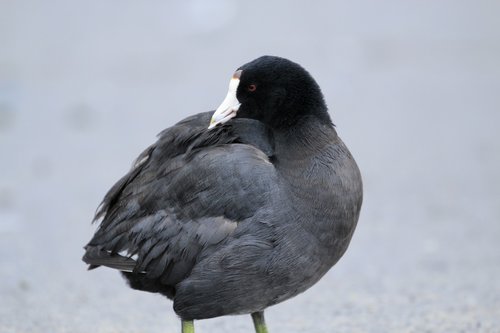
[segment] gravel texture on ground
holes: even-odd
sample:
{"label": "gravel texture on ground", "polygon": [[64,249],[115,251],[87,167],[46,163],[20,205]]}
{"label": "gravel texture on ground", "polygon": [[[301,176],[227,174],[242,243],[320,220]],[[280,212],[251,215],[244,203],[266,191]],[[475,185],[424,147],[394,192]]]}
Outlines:
{"label": "gravel texture on ground", "polygon": [[[0,327],[0,332],[105,332],[180,332],[180,324],[169,301],[159,296],[130,290],[117,272],[102,268],[88,273],[81,259],[84,245],[93,233],[92,216],[105,191],[128,170],[134,158],[166,127],[193,113],[213,109],[223,100],[231,73],[240,65],[262,54],[282,55],[301,64],[311,72],[321,86],[339,132],[359,163],[365,182],[365,201],[358,227],[346,256],[315,286],[298,297],[268,309],[266,316],[270,332],[500,332],[500,65],[500,4],[489,1],[324,1],[299,5],[284,1],[236,3],[228,0],[171,2],[104,1],[73,2],[57,1],[0,1]],[[250,316],[234,316],[195,322],[197,332],[253,332]]]}

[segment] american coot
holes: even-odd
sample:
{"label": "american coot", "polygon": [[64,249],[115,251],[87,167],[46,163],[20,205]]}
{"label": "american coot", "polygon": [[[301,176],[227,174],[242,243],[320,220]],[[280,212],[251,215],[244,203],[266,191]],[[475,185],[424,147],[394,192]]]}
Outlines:
{"label": "american coot", "polygon": [[319,87],[309,73],[296,63],[275,56],[263,56],[240,67],[231,78],[228,95],[216,111],[194,115],[163,131],[156,142],[140,154],[131,170],[110,189],[94,217],[103,221],[87,246],[83,260],[92,268],[104,266],[120,270],[132,288],[162,294],[174,301],[174,310],[181,318],[183,332],[194,332],[193,320],[236,314],[251,314],[257,332],[267,332],[263,315],[264,309],[299,294],[313,285],[336,263],[346,250],[356,226],[362,202],[362,184],[359,170],[351,154],[336,133]]}

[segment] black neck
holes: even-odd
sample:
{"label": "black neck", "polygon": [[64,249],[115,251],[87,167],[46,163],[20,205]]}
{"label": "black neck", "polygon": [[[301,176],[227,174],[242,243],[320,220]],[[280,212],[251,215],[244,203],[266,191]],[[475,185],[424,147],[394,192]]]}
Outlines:
{"label": "black neck", "polygon": [[274,129],[273,133],[275,144],[275,154],[278,159],[295,160],[301,160],[317,154],[323,150],[326,146],[331,144],[338,137],[328,114],[326,113],[326,117],[314,115],[310,115],[299,118],[288,128]]}

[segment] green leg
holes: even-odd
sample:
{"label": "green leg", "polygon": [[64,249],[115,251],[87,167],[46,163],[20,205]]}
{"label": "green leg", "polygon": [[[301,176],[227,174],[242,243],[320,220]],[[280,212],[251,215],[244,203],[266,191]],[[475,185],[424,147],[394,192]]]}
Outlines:
{"label": "green leg", "polygon": [[256,333],[268,333],[267,326],[266,327],[264,316],[264,312],[262,311],[258,312],[255,312],[251,314],[255,328]]}
{"label": "green leg", "polygon": [[193,320],[182,320],[182,333],[194,333],[194,324]]}

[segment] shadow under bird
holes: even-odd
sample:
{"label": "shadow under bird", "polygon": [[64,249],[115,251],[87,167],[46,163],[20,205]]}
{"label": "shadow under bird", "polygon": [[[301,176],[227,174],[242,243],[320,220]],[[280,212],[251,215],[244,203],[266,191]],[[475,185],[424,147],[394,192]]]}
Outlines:
{"label": "shadow under bird", "polygon": [[97,211],[95,219],[101,220],[98,230],[85,248],[84,261],[92,268],[104,266],[119,270],[134,289],[163,294],[174,302],[174,311],[182,318],[182,332],[194,332],[193,320],[239,314],[251,314],[257,333],[267,332],[263,312],[266,308],[295,296],[315,284],[345,253],[356,226],[362,202],[362,183],[359,170],[352,156],[337,134],[329,115],[320,88],[308,72],[299,65],[286,59],[272,56],[263,56],[240,67],[231,79],[227,96],[216,111],[196,114],[161,132],[157,141],[139,156],[131,170],[110,189]]}

